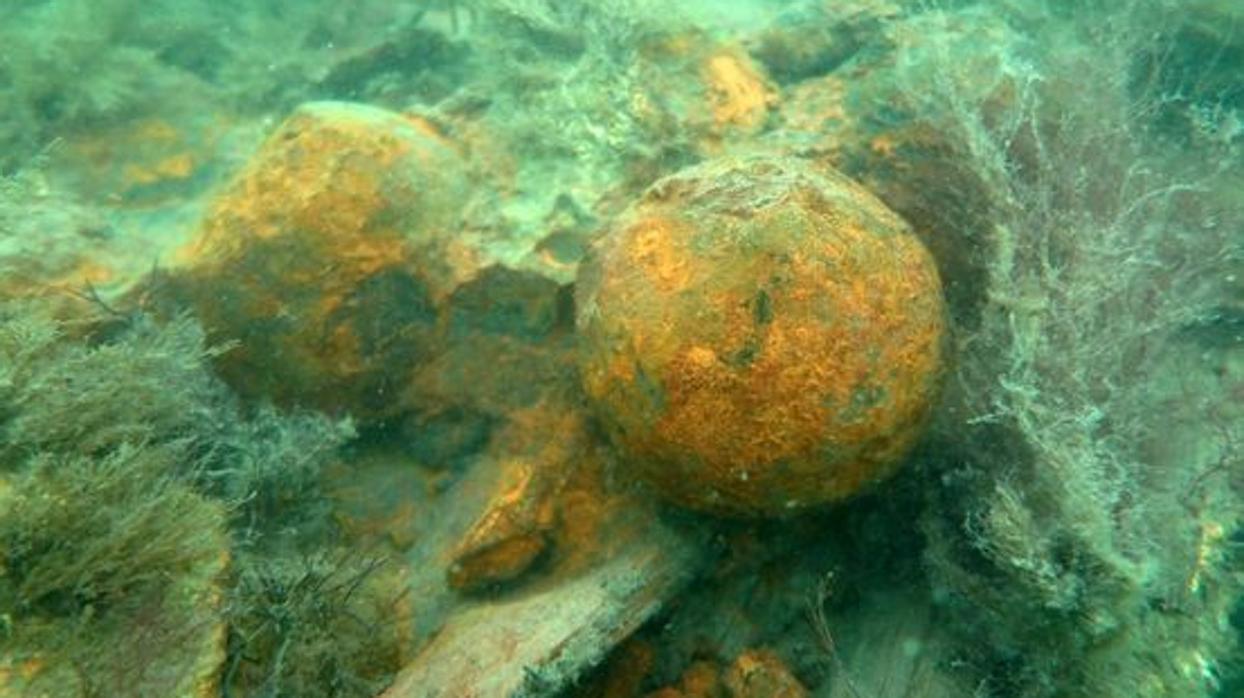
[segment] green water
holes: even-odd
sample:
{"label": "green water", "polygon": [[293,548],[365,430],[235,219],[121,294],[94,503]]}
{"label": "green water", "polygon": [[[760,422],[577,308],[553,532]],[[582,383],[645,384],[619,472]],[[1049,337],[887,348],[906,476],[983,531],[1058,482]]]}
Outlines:
{"label": "green water", "polygon": [[[0,4],[0,696],[811,696],[843,697],[1243,696],[1244,292],[1244,12],[1236,1],[589,0],[7,0]],[[601,403],[634,394],[656,422],[709,381],[678,383],[643,362],[669,347],[649,334],[609,335],[635,390],[588,396],[580,331],[608,311],[692,338],[720,321],[704,280],[727,258],[716,235],[653,278],[676,289],[649,305],[601,311],[577,292],[642,204],[691,197],[676,172],[730,172],[702,186],[715,211],[745,221],[787,201],[731,162],[783,162],[772,170],[841,172],[895,212],[936,261],[947,311],[938,391],[914,418],[863,443],[839,432],[818,439],[828,464],[914,436],[890,471],[849,498],[732,518],[669,494]],[[750,381],[781,341],[798,342],[781,313],[796,254],[773,254],[767,242],[741,316],[758,325],[728,375]],[[768,409],[760,390],[845,365],[841,349],[810,350],[806,365],[786,366],[709,414],[703,431]],[[671,467],[692,478],[709,457],[693,433]],[[658,226],[632,273],[672,260]],[[861,277],[862,298],[880,299],[881,276]],[[858,323],[827,301],[823,323]],[[713,351],[700,347],[686,358],[716,366]]]}

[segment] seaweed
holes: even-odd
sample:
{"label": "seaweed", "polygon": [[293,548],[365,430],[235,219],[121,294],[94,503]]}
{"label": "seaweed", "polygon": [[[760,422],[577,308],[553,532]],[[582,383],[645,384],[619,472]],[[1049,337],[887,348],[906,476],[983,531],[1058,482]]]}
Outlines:
{"label": "seaweed", "polygon": [[357,551],[324,549],[308,554],[255,557],[243,556],[238,565],[237,579],[231,590],[228,608],[230,627],[221,695],[263,695],[271,698],[313,696],[372,696],[385,686],[402,663],[403,633],[396,619],[406,594],[387,590],[384,573],[385,558],[360,555]]}
{"label": "seaweed", "polygon": [[211,652],[213,631],[220,623],[214,602],[227,554],[224,507],[194,492],[176,477],[176,448],[125,444],[101,457],[45,452],[33,457],[16,476],[0,485],[0,608],[4,608],[4,663],[25,667],[28,680],[21,688],[33,695],[170,695],[184,693]]}
{"label": "seaweed", "polygon": [[206,348],[202,328],[185,314],[160,327],[151,318],[137,314],[113,342],[67,341],[72,328],[20,305],[0,308],[0,365],[5,366],[0,382],[1,415],[9,415],[0,425],[4,438],[0,458],[45,451],[91,455],[107,453],[124,444],[164,442],[180,439],[202,439],[226,419],[223,407],[227,397],[222,388],[204,368],[204,363],[228,347]]}
{"label": "seaweed", "polygon": [[5,559],[4,583],[16,614],[77,615],[89,608],[100,614],[125,597],[157,589],[193,566],[220,555],[223,541],[223,512],[220,506],[209,502],[172,478],[172,449],[125,445],[103,458],[41,456],[8,486],[0,519]]}
{"label": "seaweed", "polygon": [[355,436],[355,427],[351,419],[334,419],[312,411],[282,413],[268,404],[248,409],[246,418],[228,421],[228,427],[204,445],[208,450],[197,476],[204,489],[224,501],[232,503],[233,527],[242,538],[260,540],[294,530],[302,540],[318,540],[329,534],[328,503],[321,486],[324,468],[333,462],[341,448]]}
{"label": "seaweed", "polygon": [[[1163,113],[1186,108],[1165,79],[1141,79],[1153,69],[1151,45],[1169,41],[1176,56],[1186,19],[1164,2],[1130,2],[1118,7],[1092,4],[1069,17],[1048,5],[1028,4],[988,16],[978,9],[928,11],[906,26],[898,44],[920,35],[920,48],[904,52],[899,72],[916,119],[947,137],[948,167],[965,172],[978,208],[991,224],[979,253],[985,266],[978,323],[957,327],[958,364],[941,422],[946,470],[923,519],[932,584],[958,617],[988,695],[1214,695],[1220,666],[1238,652],[1237,638],[1219,622],[1241,593],[1218,540],[1239,525],[1244,495],[1224,474],[1240,463],[1239,434],[1202,432],[1208,413],[1230,413],[1230,382],[1180,389],[1210,368],[1185,358],[1205,355],[1182,340],[1186,328],[1231,293],[1226,285],[1244,217],[1216,187],[1239,175],[1238,138],[1191,141],[1173,137]],[[964,58],[956,38],[965,32],[987,33],[998,49],[986,58]],[[1173,434],[1197,435],[1198,448],[1162,448]]]}
{"label": "seaweed", "polygon": [[0,63],[0,93],[8,106],[0,133],[4,156],[0,160],[0,174],[14,171],[28,158],[46,146],[56,135],[85,124],[106,122],[155,103],[171,85],[174,75],[150,52],[120,39],[143,4],[129,0],[87,3],[58,0],[44,3],[31,3],[6,9],[0,36],[7,48]]}
{"label": "seaweed", "polygon": [[[379,622],[376,564],[325,553],[333,533],[320,483],[323,469],[354,434],[351,422],[311,413],[285,414],[265,405],[242,405],[210,371],[210,360],[228,347],[207,347],[202,327],[185,314],[162,323],[141,313],[98,307],[98,313],[74,321],[54,319],[46,303],[32,300],[0,304],[0,593],[6,649],[2,662],[31,675],[20,690],[68,695],[181,695],[223,663],[218,636],[246,637],[247,666],[265,678],[255,685],[239,680],[233,694],[277,695],[267,688],[281,677],[304,677],[295,695],[336,695],[384,680],[402,636],[395,624]],[[291,651],[260,652],[270,635]],[[304,558],[303,566],[290,564],[291,549]],[[288,589],[292,596],[275,598],[276,589]],[[370,617],[363,627],[349,624]]]}

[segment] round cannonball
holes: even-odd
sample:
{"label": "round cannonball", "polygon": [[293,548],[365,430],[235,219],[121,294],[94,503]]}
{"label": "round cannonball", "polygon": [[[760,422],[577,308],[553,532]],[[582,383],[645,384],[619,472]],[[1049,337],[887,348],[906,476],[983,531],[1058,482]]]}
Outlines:
{"label": "round cannonball", "polygon": [[453,290],[445,260],[458,231],[459,214],[467,187],[466,166],[453,144],[423,121],[375,107],[340,102],[312,102],[298,107],[263,143],[240,173],[212,200],[192,241],[181,250],[167,292],[192,309],[217,341],[237,341],[236,348],[219,356],[216,368],[244,396],[375,419],[400,410],[398,395],[413,368],[430,355],[441,300]]}
{"label": "round cannonball", "polygon": [[601,424],[624,456],[624,463],[668,499],[692,509],[727,515],[768,516],[790,513],[844,498],[893,473],[926,424],[944,362],[946,317],[939,277],[933,259],[904,222],[867,191],[839,173],[789,158],[745,157],[709,161],[658,181],[606,231],[580,269],[576,290],[580,377]]}

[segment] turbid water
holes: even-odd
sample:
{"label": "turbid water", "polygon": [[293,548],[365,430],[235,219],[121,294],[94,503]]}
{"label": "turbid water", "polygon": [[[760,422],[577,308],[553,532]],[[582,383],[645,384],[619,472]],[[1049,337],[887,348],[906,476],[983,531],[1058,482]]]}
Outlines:
{"label": "turbid water", "polygon": [[1233,698],[1244,695],[1244,605],[1244,10],[1225,0],[837,0],[359,0],[11,0],[0,7],[0,696],[427,697]]}

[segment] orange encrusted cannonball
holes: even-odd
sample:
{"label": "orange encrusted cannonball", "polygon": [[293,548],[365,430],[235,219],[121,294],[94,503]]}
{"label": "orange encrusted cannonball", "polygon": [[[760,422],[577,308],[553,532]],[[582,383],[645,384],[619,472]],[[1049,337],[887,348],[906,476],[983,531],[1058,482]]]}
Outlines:
{"label": "orange encrusted cannonball", "polygon": [[465,166],[454,145],[423,121],[375,107],[339,102],[313,102],[298,107],[266,140],[242,170],[211,202],[193,240],[179,253],[169,289],[189,305],[218,340],[237,340],[237,346],[217,359],[220,372],[243,395],[370,418],[384,415],[398,408],[395,399],[413,367],[424,357],[438,318],[438,302],[453,289],[445,261],[456,234],[467,181]]}
{"label": "orange encrusted cannonball", "polygon": [[839,173],[792,159],[751,157],[711,161],[658,181],[610,227],[581,268],[576,289],[581,379],[600,420],[633,469],[669,499],[692,508],[722,514],[774,516],[841,499],[891,474],[918,436],[929,415],[943,361],[946,318],[939,277],[931,256],[902,220],[868,192]]}

